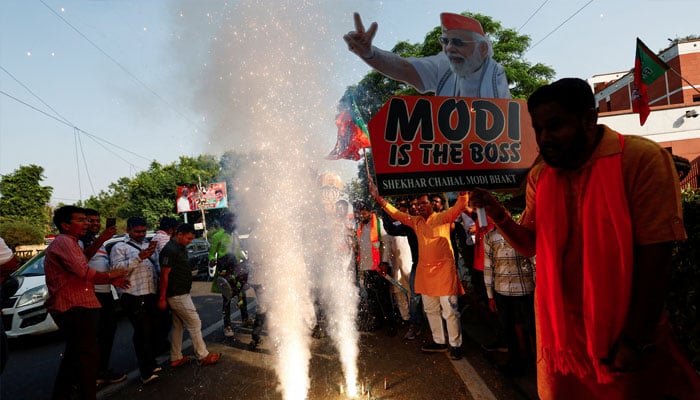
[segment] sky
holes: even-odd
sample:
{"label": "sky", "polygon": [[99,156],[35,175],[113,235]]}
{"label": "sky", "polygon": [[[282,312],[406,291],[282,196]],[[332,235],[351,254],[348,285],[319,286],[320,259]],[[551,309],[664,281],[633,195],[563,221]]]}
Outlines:
{"label": "sky", "polygon": [[[43,185],[53,186],[52,204],[71,203],[97,194],[122,177],[132,177],[155,161],[163,165],[177,161],[180,156],[220,155],[227,150],[245,151],[286,144],[275,131],[257,130],[255,120],[294,111],[293,124],[301,124],[309,134],[300,139],[319,160],[332,149],[336,138],[335,118],[337,101],[347,86],[356,84],[370,69],[348,50],[341,36],[353,29],[352,11],[359,11],[367,25],[375,20],[379,25],[374,45],[389,50],[399,41],[422,42],[426,33],[439,24],[440,11],[482,13],[532,39],[525,60],[545,64],[555,69],[557,78],[573,76],[586,79],[594,75],[632,69],[636,36],[656,52],[668,46],[670,39],[700,34],[692,0],[586,0],[550,1],[342,0],[237,0],[0,0],[0,174],[10,174],[22,165],[36,164],[45,168]],[[358,173],[355,161],[318,161],[319,169],[339,174],[346,182]],[[295,107],[265,93],[264,81],[303,83],[290,86],[289,100]],[[284,21],[295,29],[274,29],[277,23]]]}

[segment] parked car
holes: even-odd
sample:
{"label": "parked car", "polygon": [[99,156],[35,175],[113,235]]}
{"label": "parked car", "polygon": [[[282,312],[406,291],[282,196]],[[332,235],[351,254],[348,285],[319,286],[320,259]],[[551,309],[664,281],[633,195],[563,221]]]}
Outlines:
{"label": "parked car", "polygon": [[[48,312],[44,304],[48,296],[48,289],[45,282],[44,261],[45,251],[44,249],[24,264],[8,278],[17,280],[18,288],[14,295],[1,304],[3,324],[8,338],[14,338],[26,335],[36,335],[56,331],[58,327]],[[125,235],[117,235],[105,242],[105,248],[111,248],[115,243],[125,240]],[[118,294],[112,286],[113,297],[118,301]],[[153,237],[154,233],[150,232],[146,235],[148,240]]]}
{"label": "parked car", "polygon": [[189,263],[192,271],[192,276],[196,276],[200,273],[207,271],[209,267],[208,254],[209,256],[210,243],[204,239],[198,238],[192,241],[186,248],[187,250]]}
{"label": "parked car", "polygon": [[44,259],[45,251],[41,251],[13,273],[9,279],[17,279],[18,291],[2,304],[2,311],[3,325],[9,338],[17,337],[30,334],[35,335],[59,330],[57,326],[49,314],[44,304],[48,296],[48,290],[45,283],[44,268]]}

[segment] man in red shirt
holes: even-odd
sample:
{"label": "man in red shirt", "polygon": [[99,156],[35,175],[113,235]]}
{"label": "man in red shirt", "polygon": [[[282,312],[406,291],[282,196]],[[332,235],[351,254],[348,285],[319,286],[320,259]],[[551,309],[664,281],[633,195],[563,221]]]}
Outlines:
{"label": "man in red shirt", "polygon": [[78,239],[86,234],[89,224],[83,209],[75,206],[64,206],[55,211],[53,221],[60,233],[46,250],[44,266],[49,296],[45,305],[66,339],[66,346],[55,381],[52,399],[65,399],[72,398],[73,387],[77,387],[79,399],[96,399],[96,375],[99,360],[97,340],[97,326],[100,304],[94,292],[94,284],[111,284],[117,287],[127,287],[129,283],[126,279],[127,271],[115,271],[99,272],[89,267],[87,259],[78,243]]}

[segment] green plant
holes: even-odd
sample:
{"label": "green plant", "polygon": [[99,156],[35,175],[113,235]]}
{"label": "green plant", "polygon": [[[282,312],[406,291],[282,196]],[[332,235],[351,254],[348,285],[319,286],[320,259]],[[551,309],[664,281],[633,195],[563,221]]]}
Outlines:
{"label": "green plant", "polygon": [[700,189],[685,188],[682,192],[682,201],[684,221],[688,239],[676,244],[673,255],[673,271],[667,305],[674,332],[685,352],[695,369],[700,371],[700,319],[697,312],[700,307],[700,257],[698,253],[700,246]]}
{"label": "green plant", "polygon": [[21,220],[12,221],[6,220],[0,223],[0,237],[2,237],[8,246],[12,249],[19,245],[42,244],[44,241],[44,237],[42,229],[34,224]]}

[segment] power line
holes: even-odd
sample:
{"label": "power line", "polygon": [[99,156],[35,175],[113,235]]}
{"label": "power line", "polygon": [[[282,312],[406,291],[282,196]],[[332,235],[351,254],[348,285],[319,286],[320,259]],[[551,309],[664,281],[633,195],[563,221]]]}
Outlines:
{"label": "power line", "polygon": [[43,0],[39,0],[49,11],[71,28],[101,53],[121,69],[125,73],[146,90],[162,102],[177,114],[198,130],[203,131],[198,125],[183,113],[171,104],[157,92],[149,87],[148,85],[131,72],[121,63],[110,55],[98,45],[85,35],[81,31],[53,9],[47,4]]}
{"label": "power line", "polygon": [[550,32],[537,42],[533,45],[527,50],[528,52],[534,48],[545,40],[569,21],[594,1],[595,0],[591,0],[583,6],[570,16],[561,23]]}
{"label": "power line", "polygon": [[549,0],[545,0],[528,18],[517,30],[519,33],[526,24],[538,13]]}
{"label": "power line", "polygon": [[[75,129],[96,141],[98,140],[108,144],[111,146],[133,155],[151,163],[152,159],[142,156],[132,151],[90,133],[81,129],[76,126],[46,112],[2,90],[0,90],[0,93],[11,99],[32,109],[48,117],[73,129]],[[133,167],[137,167],[130,162],[115,153],[103,145],[104,148]]]}

